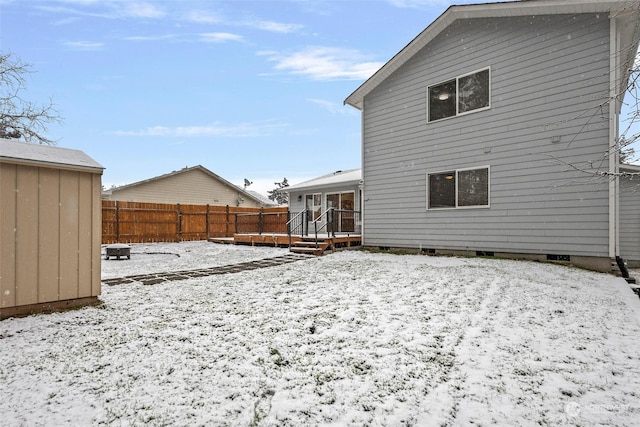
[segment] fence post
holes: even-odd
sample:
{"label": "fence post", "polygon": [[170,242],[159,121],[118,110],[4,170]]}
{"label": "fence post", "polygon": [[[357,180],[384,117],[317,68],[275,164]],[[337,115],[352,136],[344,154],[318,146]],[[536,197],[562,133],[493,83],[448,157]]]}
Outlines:
{"label": "fence post", "polygon": [[229,209],[229,205],[226,205],[226,211],[225,232],[225,237],[232,237],[228,234],[230,234],[229,229],[229,213],[230,215]]}
{"label": "fence post", "polygon": [[210,216],[209,213],[210,205],[208,204],[207,203],[206,208],[205,221],[206,219],[205,232],[207,237],[207,241],[210,237],[210,231],[209,220]]}
{"label": "fence post", "polygon": [[260,210],[259,215],[258,221],[259,219],[258,228],[259,233],[261,236],[264,230],[263,212],[263,208],[261,206]]}
{"label": "fence post", "polygon": [[116,201],[115,212],[115,229],[116,239],[116,243],[120,243],[120,238],[119,219],[119,201]]}
{"label": "fence post", "polygon": [[177,222],[177,229],[176,240],[177,242],[181,241],[182,227],[180,204],[178,204],[180,203],[176,204]]}

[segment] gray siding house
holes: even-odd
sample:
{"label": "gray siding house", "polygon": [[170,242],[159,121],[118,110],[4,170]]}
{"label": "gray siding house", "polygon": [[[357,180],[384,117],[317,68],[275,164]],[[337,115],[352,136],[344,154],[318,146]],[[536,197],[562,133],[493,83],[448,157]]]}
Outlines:
{"label": "gray siding house", "polygon": [[[534,259],[561,260],[607,272],[615,255],[638,257],[638,223],[624,231],[619,228],[620,210],[637,202],[640,192],[626,193],[636,201],[621,202],[620,180],[596,178],[592,172],[619,172],[616,146],[620,108],[639,39],[639,1],[536,0],[528,1],[452,6],[347,98],[344,102],[362,111],[362,170],[364,207],[363,242],[365,246],[413,248],[429,253],[489,254]],[[627,231],[634,234],[629,241],[620,239]]]}
{"label": "gray siding house", "polygon": [[313,221],[318,220],[320,228],[326,221],[326,211],[331,208],[338,210],[336,232],[360,233],[361,205],[361,169],[352,169],[351,170],[337,171],[288,187],[287,191],[289,195],[289,208],[292,216],[300,215],[303,211],[305,216],[300,219],[306,223],[303,228],[309,232],[313,231]]}

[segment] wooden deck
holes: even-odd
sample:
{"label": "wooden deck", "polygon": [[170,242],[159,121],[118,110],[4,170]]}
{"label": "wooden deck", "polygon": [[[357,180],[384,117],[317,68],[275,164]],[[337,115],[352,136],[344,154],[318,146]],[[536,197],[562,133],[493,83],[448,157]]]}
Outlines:
{"label": "wooden deck", "polygon": [[327,237],[326,234],[319,236],[316,245],[315,236],[310,236],[292,235],[291,238],[286,234],[249,234],[236,234],[232,237],[224,238],[210,238],[209,242],[229,244],[240,244],[256,246],[290,247],[292,252],[307,253],[319,255],[328,249],[335,250],[336,248],[357,246],[361,246],[361,235],[340,235],[338,234],[334,237]]}

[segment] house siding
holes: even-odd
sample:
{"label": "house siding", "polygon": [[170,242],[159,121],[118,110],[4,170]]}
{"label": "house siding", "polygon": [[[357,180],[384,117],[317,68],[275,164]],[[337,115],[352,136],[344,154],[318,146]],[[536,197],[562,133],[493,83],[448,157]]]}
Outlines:
{"label": "house siding", "polygon": [[628,261],[630,266],[640,267],[640,178],[637,176],[633,178],[621,178],[620,183],[621,192],[620,203],[620,253],[623,258]]}
{"label": "house siding", "polygon": [[[293,216],[294,215],[305,209],[305,196],[313,194],[322,194],[322,209],[323,213],[327,209],[326,198],[327,194],[342,193],[350,192],[354,194],[354,210],[359,210],[360,203],[359,194],[359,184],[353,184],[351,185],[335,185],[329,188],[315,188],[296,190],[290,192],[289,209]],[[301,200],[297,200],[299,196],[302,196]]]}
{"label": "house siding", "polygon": [[[609,21],[606,14],[588,14],[457,20],[365,97],[363,112],[363,167],[365,215],[364,245],[570,255],[608,257],[608,187],[606,182],[594,182],[589,175],[575,171],[562,162],[585,165],[600,158],[608,146]],[[426,173],[482,166],[490,166],[490,208],[426,210]],[[427,86],[485,68],[491,68],[491,109],[427,123]],[[560,142],[551,142],[554,136],[560,136]]]}
{"label": "house siding", "polygon": [[159,179],[141,183],[127,188],[114,189],[109,199],[113,200],[157,203],[206,204],[221,206],[237,206],[239,194],[244,201],[239,206],[246,207],[262,207],[259,203],[244,195],[240,195],[239,191],[214,179],[204,171],[196,169]]}

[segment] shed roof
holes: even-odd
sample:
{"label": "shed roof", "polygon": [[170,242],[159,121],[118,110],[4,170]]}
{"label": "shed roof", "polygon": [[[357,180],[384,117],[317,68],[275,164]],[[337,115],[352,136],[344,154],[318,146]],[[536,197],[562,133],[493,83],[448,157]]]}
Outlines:
{"label": "shed roof", "polygon": [[[417,53],[456,20],[460,19],[481,18],[492,18],[539,15],[598,13],[607,13],[621,19],[621,32],[623,39],[621,44],[622,54],[626,55],[622,62],[631,65],[637,51],[639,34],[638,24],[640,7],[638,0],[528,0],[526,1],[515,1],[451,6],[407,45],[350,95],[345,99],[344,103],[362,110],[365,97],[381,83]],[[624,92],[630,66],[625,68],[626,73],[619,85],[619,93]],[[634,49],[627,48],[635,45]]]}
{"label": "shed roof", "polygon": [[43,167],[52,167],[66,169],[88,171],[96,173],[101,173],[105,168],[83,152],[79,150],[43,145],[20,142],[4,139],[0,139],[0,161],[14,163]]}
{"label": "shed roof", "polygon": [[362,176],[361,169],[353,169],[342,171],[340,170],[332,173],[288,187],[287,191],[313,188],[326,187],[339,184],[341,185],[352,184],[356,184],[360,182]]}

